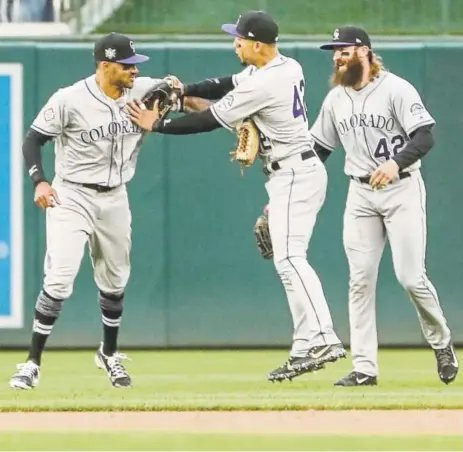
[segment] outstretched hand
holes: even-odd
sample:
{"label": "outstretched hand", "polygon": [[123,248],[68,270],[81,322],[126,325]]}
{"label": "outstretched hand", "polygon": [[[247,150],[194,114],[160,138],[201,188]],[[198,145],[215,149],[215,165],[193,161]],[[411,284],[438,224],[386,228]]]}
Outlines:
{"label": "outstretched hand", "polygon": [[146,107],[140,100],[136,99],[127,103],[127,109],[129,113],[130,118],[132,122],[136,124],[143,129],[148,131],[152,131],[154,124],[160,119],[159,104],[159,100],[155,101],[151,110],[146,108]]}

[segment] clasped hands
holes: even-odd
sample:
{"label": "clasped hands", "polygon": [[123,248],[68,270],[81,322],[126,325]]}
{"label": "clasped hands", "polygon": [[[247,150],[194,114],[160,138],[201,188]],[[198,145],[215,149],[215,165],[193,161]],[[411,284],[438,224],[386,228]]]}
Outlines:
{"label": "clasped hands", "polygon": [[[152,131],[155,123],[160,120],[159,99],[155,101],[152,109],[147,109],[145,105],[139,99],[135,99],[127,103],[127,108],[131,121],[146,131]],[[164,78],[175,90],[180,91],[182,96],[184,92],[184,85],[176,76],[170,75]],[[179,98],[177,92],[173,92],[171,99],[173,104],[175,105]]]}

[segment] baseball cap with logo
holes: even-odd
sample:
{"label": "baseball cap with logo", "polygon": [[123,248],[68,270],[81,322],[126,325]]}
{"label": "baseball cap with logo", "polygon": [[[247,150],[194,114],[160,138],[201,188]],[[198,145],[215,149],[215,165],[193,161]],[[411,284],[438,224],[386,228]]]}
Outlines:
{"label": "baseball cap with logo", "polygon": [[323,50],[332,50],[337,47],[360,46],[368,46],[371,50],[371,41],[366,31],[362,29],[357,27],[348,26],[344,27],[336,28],[333,33],[332,42],[319,47]]}
{"label": "baseball cap with logo", "polygon": [[136,54],[134,42],[126,36],[118,33],[113,32],[99,39],[94,46],[94,57],[96,61],[100,61],[115,62],[129,65],[142,63],[148,61],[149,57],[145,55]]}
{"label": "baseball cap with logo", "polygon": [[233,36],[239,37],[268,44],[272,44],[278,42],[278,26],[269,14],[263,11],[249,11],[239,16],[236,24],[223,24],[221,28],[223,31]]}

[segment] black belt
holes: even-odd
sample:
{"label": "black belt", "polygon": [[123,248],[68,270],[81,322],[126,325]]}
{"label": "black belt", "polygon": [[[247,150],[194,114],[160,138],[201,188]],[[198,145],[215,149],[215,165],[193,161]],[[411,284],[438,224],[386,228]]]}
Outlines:
{"label": "black belt", "polygon": [[[370,178],[370,176],[364,176],[360,177],[350,176],[350,178],[357,181],[362,183],[369,184]],[[400,172],[402,173],[398,173],[399,180],[400,179],[402,179],[410,177],[410,173],[408,172]]]}
{"label": "black belt", "polygon": [[87,188],[92,189],[98,192],[108,192],[118,187],[111,187],[97,184],[85,183],[84,183],[79,184],[83,187]]}
{"label": "black belt", "polygon": [[65,182],[94,190],[98,192],[108,192],[118,187],[119,186],[111,187],[103,185],[88,183],[80,183],[72,181],[66,180],[65,181]]}
{"label": "black belt", "polygon": [[[316,156],[315,152],[313,150],[309,150],[309,151],[302,152],[300,155],[302,161],[304,161],[308,159]],[[270,164],[270,168],[274,171],[281,169],[281,168],[280,164],[276,161]],[[264,167],[264,172],[268,171],[266,167]]]}

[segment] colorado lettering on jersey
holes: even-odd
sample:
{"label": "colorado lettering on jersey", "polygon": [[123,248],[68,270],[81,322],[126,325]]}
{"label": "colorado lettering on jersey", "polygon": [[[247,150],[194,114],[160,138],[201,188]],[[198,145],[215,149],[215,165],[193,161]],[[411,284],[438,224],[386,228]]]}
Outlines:
{"label": "colorado lettering on jersey", "polygon": [[117,122],[113,121],[108,124],[97,127],[87,131],[83,131],[80,135],[81,140],[86,144],[89,144],[111,136],[118,136],[123,135],[138,134],[142,133],[142,129],[138,126],[130,121],[126,120]]}
{"label": "colorado lettering on jersey", "polygon": [[395,129],[396,120],[392,117],[387,118],[381,115],[369,114],[361,113],[359,114],[354,114],[347,118],[343,118],[338,122],[337,127],[338,133],[342,136],[352,130],[360,127],[365,128],[373,128],[390,132]]}
{"label": "colorado lettering on jersey", "polygon": [[[337,86],[330,91],[323,102],[322,107],[310,131],[313,137],[320,145],[329,150],[333,150],[340,144],[346,152],[345,173],[351,176],[362,177],[375,171],[379,164],[402,151],[415,130],[423,126],[435,124],[435,120],[426,109],[417,89],[406,80],[386,71],[382,71],[376,79],[358,92],[348,87]],[[420,167],[422,161],[418,160],[406,169],[412,171]]]}

